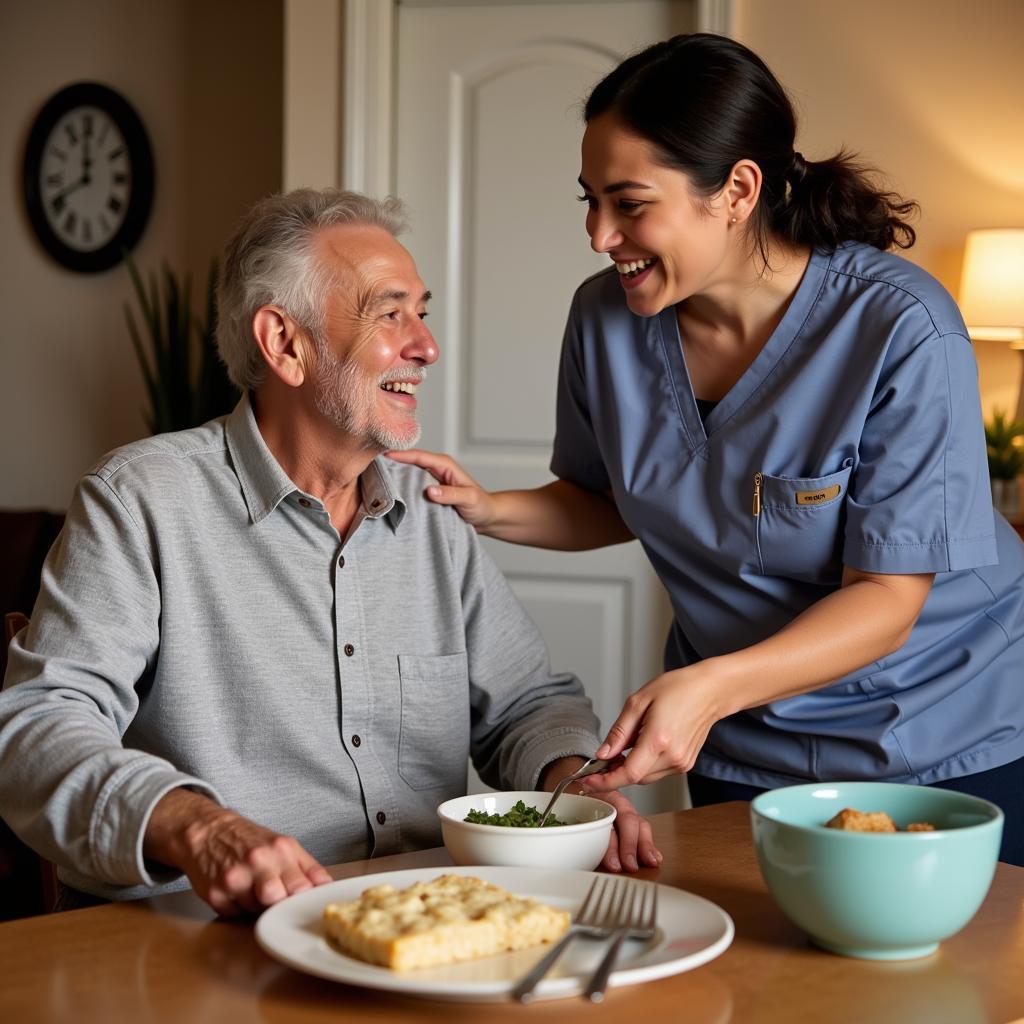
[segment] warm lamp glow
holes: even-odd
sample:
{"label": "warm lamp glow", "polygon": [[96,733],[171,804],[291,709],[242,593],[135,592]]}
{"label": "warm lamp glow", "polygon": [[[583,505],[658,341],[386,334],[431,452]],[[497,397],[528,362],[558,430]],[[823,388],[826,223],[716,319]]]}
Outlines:
{"label": "warm lamp glow", "polygon": [[1024,229],[991,229],[971,231],[967,236],[960,292],[959,306],[972,338],[1011,342],[1015,348],[1024,346]]}

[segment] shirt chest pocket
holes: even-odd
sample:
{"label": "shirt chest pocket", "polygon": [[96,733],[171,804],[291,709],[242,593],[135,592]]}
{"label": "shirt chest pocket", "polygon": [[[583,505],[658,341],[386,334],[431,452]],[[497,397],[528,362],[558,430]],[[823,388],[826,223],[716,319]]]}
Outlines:
{"label": "shirt chest pocket", "polygon": [[759,474],[755,480],[755,529],[760,568],[763,575],[778,576],[827,585],[839,585],[842,577],[842,553],[847,491],[853,463],[848,458],[839,471],[820,477],[794,478]]}
{"label": "shirt chest pocket", "polygon": [[465,784],[470,737],[470,710],[468,664],[466,652],[437,656],[399,655],[401,698],[401,718],[398,759],[399,774],[411,789],[424,790]]}

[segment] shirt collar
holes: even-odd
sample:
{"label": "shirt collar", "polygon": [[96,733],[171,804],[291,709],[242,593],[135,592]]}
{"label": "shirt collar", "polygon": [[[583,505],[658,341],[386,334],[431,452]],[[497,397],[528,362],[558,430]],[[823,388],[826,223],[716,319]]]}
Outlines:
{"label": "shirt collar", "polygon": [[379,457],[374,459],[361,475],[360,480],[363,508],[367,517],[375,519],[386,518],[392,529],[396,529],[405,517],[407,506],[406,502],[396,491],[394,479],[386,459]]}
{"label": "shirt collar", "polygon": [[[226,442],[251,520],[255,524],[259,523],[274,511],[283,500],[292,495],[303,498],[320,507],[320,501],[315,496],[307,495],[293,483],[268,448],[258,427],[248,394],[245,393],[225,422]],[[374,460],[360,476],[360,488],[364,512],[367,518],[384,518],[395,530],[405,516],[406,503],[396,492],[393,479],[384,459],[379,458]]]}

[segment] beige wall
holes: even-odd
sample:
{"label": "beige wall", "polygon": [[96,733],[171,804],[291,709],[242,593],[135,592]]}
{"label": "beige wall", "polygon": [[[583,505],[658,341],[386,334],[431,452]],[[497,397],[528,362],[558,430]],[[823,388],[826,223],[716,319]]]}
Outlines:
{"label": "beige wall", "polygon": [[[895,188],[921,203],[918,244],[906,255],[936,276],[956,296],[966,231],[978,227],[1024,226],[1024,4],[1018,0],[863,0],[851,4],[827,0],[735,0],[735,36],[765,58],[795,100],[801,120],[796,144],[809,159],[824,158],[845,144],[886,173]],[[980,341],[976,343],[984,408],[1014,406],[1022,361],[1006,345]]]}
{"label": "beige wall", "polygon": [[321,188],[340,184],[341,124],[344,0],[284,0],[283,91],[283,188],[288,190],[301,187]]}
{"label": "beige wall", "polygon": [[204,284],[206,268],[239,214],[254,198],[281,186],[281,0],[88,0],[0,0],[0,150],[7,158],[0,199],[0,301],[4,315],[0,343],[0,506],[66,508],[76,478],[104,451],[145,434],[143,385],[124,323],[122,303],[132,295],[127,272],[122,266],[97,275],[74,274],[52,261],[34,239],[24,213],[20,183],[22,154],[33,117],[52,92],[77,79],[101,80],[123,93],[136,107],[150,135],[156,166],[156,194],[150,222],[135,254],[140,266],[156,266],[163,258],[179,269],[190,268]]}
{"label": "beige wall", "polygon": [[282,188],[282,127],[283,31],[282,0],[187,0],[186,47],[185,51],[187,151],[185,170],[186,204],[183,212],[186,260],[203,282],[211,258],[219,255],[228,234],[255,199]]}

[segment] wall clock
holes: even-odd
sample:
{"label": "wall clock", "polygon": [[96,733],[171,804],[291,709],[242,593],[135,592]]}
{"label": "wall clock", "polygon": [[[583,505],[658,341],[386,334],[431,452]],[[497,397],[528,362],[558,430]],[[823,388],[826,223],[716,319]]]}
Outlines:
{"label": "wall clock", "polygon": [[48,100],[32,124],[24,165],[24,196],[30,222],[43,247],[64,266],[79,272],[99,272],[117,264],[140,238],[152,206],[154,177],[152,150],[141,120],[127,100],[109,87],[93,82],[80,82],[61,89]]}

